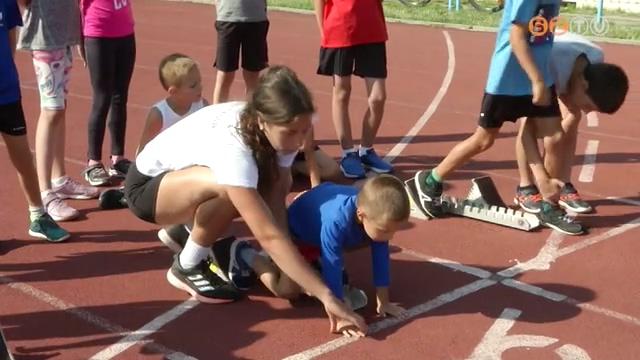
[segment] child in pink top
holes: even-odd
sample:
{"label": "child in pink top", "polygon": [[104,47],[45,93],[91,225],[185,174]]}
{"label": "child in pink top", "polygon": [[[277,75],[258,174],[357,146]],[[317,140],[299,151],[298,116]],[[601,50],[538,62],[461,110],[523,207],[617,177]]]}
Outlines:
{"label": "child in pink top", "polygon": [[[124,177],[131,162],[124,157],[126,123],[127,117],[126,109],[129,86],[133,71],[136,54],[134,23],[131,0],[81,0],[85,59],[89,69],[93,93],[93,100],[88,129],[88,162],[84,174],[85,179],[94,186],[109,185],[111,176]],[[109,127],[111,142],[111,163],[108,173],[102,161],[102,147],[105,133],[106,119],[110,112]]]}

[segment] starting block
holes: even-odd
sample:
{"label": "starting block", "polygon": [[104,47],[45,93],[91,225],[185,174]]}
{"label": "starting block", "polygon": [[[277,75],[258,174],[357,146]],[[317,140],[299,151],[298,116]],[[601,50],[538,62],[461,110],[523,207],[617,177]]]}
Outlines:
{"label": "starting block", "polygon": [[3,333],[2,334],[2,330],[0,327],[0,360],[14,360],[14,359],[10,351]]}
{"label": "starting block", "polygon": [[[508,208],[500,196],[495,185],[490,177],[485,176],[472,179],[472,185],[465,199],[458,199],[444,195],[442,198],[443,210],[447,213],[470,218],[499,225],[526,231],[531,231],[542,225],[539,219],[536,215]],[[412,216],[421,219],[427,219],[428,217],[419,204],[419,197],[414,183],[414,179],[410,179],[404,182],[411,201]]]}

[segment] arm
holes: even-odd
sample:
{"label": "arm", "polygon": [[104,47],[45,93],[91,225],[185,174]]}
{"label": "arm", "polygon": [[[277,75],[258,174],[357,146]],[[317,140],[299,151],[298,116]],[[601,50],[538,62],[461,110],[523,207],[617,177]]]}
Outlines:
{"label": "arm", "polygon": [[316,19],[319,30],[321,36],[322,38],[324,33],[323,30],[323,20],[324,12],[325,0],[314,0],[314,6]]}
{"label": "arm", "polygon": [[139,154],[147,143],[161,132],[162,126],[162,116],[160,112],[154,107],[152,107],[147,116],[141,137],[138,147],[136,151],[136,156]]}
{"label": "arm", "polygon": [[320,185],[321,181],[321,177],[320,170],[315,154],[315,146],[313,130],[312,128],[307,135],[305,141],[303,150],[305,155],[305,160],[308,168],[311,185],[313,187]]}
{"label": "arm", "polygon": [[390,260],[389,243],[387,242],[371,241],[372,270],[374,279],[374,285],[376,286],[377,312],[379,315],[384,316],[387,314],[394,316],[399,316],[405,309],[397,305],[391,303],[389,297],[390,273]]}
{"label": "arm", "polygon": [[318,299],[322,301],[329,316],[331,325],[331,331],[336,331],[336,320],[343,319],[349,321],[362,331],[361,335],[366,332],[367,326],[362,318],[349,309],[341,302],[334,297],[331,292],[302,257],[287,234],[277,225],[273,216],[259,194],[256,189],[228,186],[227,192],[230,199],[260,244],[279,267],[297,283]]}
{"label": "arm", "polygon": [[510,32],[510,42],[515,56],[532,83],[533,95],[533,103],[537,105],[547,105],[550,101],[550,91],[546,88],[543,75],[538,68],[531,53],[527,38],[529,34],[528,25],[518,23],[514,23]]}
{"label": "arm", "polygon": [[16,36],[16,31],[14,27],[13,29],[9,30],[8,34],[9,38],[9,42],[11,50],[11,54],[12,58],[15,58],[16,44],[17,43]]}
{"label": "arm", "polygon": [[333,224],[328,224],[322,226],[321,233],[321,266],[323,278],[326,284],[336,297],[342,300],[344,295],[343,272],[344,266],[342,250],[342,242],[340,238],[344,232],[339,231]]}

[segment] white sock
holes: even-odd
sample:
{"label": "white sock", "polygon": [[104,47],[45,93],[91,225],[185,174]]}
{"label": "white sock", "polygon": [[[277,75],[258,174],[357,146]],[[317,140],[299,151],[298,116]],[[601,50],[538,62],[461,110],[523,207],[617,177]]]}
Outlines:
{"label": "white sock", "polygon": [[200,262],[208,257],[209,253],[209,247],[204,247],[196,243],[190,235],[184,247],[179,256],[180,265],[185,269],[189,269],[194,267],[200,263]]}
{"label": "white sock", "polygon": [[343,157],[347,156],[347,155],[352,153],[357,152],[357,148],[354,146],[353,148],[349,149],[343,149]]}
{"label": "white sock", "polygon": [[361,146],[359,149],[359,154],[360,156],[364,156],[368,150],[372,149],[372,147],[365,147]]}
{"label": "white sock", "polygon": [[40,217],[45,214],[44,208],[43,207],[35,206],[29,206],[28,208],[30,217],[30,221],[34,221]]}
{"label": "white sock", "polygon": [[42,191],[41,194],[41,198],[43,199],[45,198],[50,194],[54,192],[50,189],[48,190]]}
{"label": "white sock", "polygon": [[67,181],[68,177],[67,175],[54,179],[52,179],[52,183],[53,187],[59,187],[61,186]]}

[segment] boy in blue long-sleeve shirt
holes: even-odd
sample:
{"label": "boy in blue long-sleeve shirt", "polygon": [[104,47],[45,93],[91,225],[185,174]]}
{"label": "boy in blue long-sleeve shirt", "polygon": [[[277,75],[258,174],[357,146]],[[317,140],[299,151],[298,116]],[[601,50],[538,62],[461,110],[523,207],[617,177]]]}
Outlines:
{"label": "boy in blue long-sleeve shirt", "polygon": [[[369,245],[371,249],[374,282],[377,292],[377,310],[379,314],[399,315],[404,309],[389,301],[388,288],[390,283],[389,266],[389,242],[397,231],[405,225],[409,218],[410,206],[408,197],[401,181],[390,175],[379,175],[367,180],[360,191],[354,187],[329,183],[322,184],[300,195],[288,208],[288,222],[289,230],[303,257],[311,262],[319,260],[323,279],[337,298],[344,299],[343,270],[344,266],[343,253],[345,249]],[[234,263],[250,267],[254,270],[268,289],[277,296],[291,299],[297,297],[303,290],[270,262],[262,256],[256,256],[255,251],[245,242],[234,247]]]}

